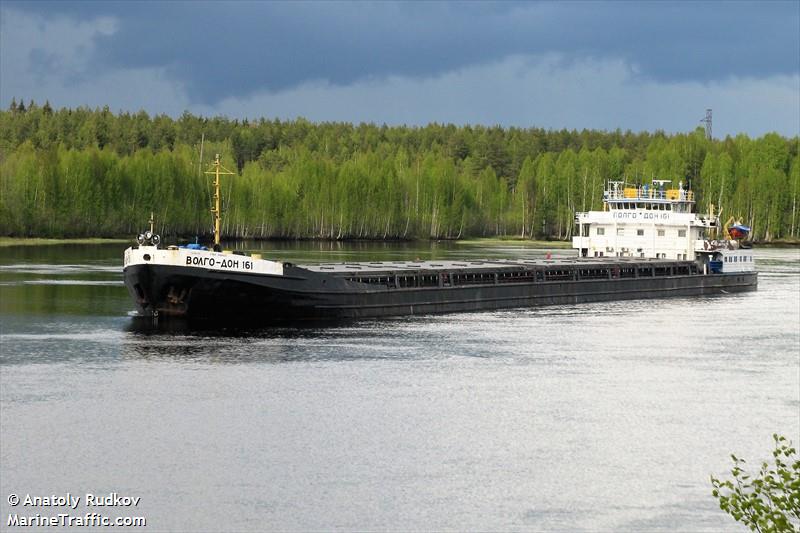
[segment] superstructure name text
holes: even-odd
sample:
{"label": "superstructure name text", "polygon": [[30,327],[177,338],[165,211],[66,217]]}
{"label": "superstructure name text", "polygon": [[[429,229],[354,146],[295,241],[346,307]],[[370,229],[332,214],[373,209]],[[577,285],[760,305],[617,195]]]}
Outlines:
{"label": "superstructure name text", "polygon": [[667,220],[671,217],[669,213],[644,212],[624,211],[616,211],[613,215],[615,219],[646,220]]}

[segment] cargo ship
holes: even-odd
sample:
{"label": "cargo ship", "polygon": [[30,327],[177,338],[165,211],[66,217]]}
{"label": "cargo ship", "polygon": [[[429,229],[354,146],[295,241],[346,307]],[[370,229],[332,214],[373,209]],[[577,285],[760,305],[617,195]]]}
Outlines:
{"label": "cargo ship", "polygon": [[603,210],[576,213],[575,258],[531,260],[349,262],[306,265],[264,259],[258,254],[222,250],[220,242],[220,175],[228,172],[216,157],[214,165],[214,243],[210,250],[201,244],[163,247],[151,221],[150,229],[139,235],[137,244],[124,251],[124,281],[141,317],[165,317],[246,319],[264,323],[304,320],[396,316],[503,309],[545,305],[717,294],[757,290],[758,281],[752,249],[741,239],[749,228],[738,223],[730,235],[713,238],[720,230],[718,216],[695,214],[693,192],[681,183],[673,189],[669,181],[657,180],[648,185],[628,186],[621,182],[610,182],[604,191]]}

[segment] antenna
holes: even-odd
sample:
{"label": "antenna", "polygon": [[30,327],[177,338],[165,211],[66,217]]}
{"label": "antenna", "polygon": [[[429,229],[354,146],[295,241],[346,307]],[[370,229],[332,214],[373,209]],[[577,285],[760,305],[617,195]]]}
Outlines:
{"label": "antenna", "polygon": [[705,133],[708,140],[712,140],[712,109],[708,108],[706,111],[705,118],[700,120],[700,122],[705,124]]}
{"label": "antenna", "polygon": [[203,157],[204,139],[204,132],[202,132],[201,140],[200,155],[199,169],[199,174],[203,173],[202,172]]}

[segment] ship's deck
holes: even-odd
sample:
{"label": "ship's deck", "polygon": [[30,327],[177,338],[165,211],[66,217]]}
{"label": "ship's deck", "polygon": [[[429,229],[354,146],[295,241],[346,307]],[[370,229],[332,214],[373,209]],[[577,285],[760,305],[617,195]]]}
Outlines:
{"label": "ship's deck", "polygon": [[296,266],[315,272],[340,275],[345,274],[353,274],[410,273],[428,271],[484,271],[507,270],[529,270],[539,268],[551,268],[585,266],[599,266],[603,267],[627,265],[667,266],[690,263],[694,261],[683,261],[663,259],[629,258],[609,257],[608,258],[540,259],[488,259],[452,261],[448,260],[361,262],[302,264]]}

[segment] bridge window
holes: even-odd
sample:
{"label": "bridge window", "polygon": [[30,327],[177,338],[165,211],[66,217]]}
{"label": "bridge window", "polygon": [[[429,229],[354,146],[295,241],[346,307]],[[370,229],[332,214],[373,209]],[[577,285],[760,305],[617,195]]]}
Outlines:
{"label": "bridge window", "polygon": [[596,230],[596,234],[599,235],[604,235],[605,233],[605,228],[599,227]]}
{"label": "bridge window", "polygon": [[644,230],[642,229],[637,229],[637,236],[643,236],[644,234]]}
{"label": "bridge window", "polygon": [[660,237],[664,237],[665,235],[665,230],[661,229],[657,230],[657,236]]}
{"label": "bridge window", "polygon": [[617,236],[624,236],[624,228],[617,228]]}
{"label": "bridge window", "polygon": [[686,230],[684,229],[680,229],[682,230],[678,230],[678,237],[685,237],[686,235]]}

